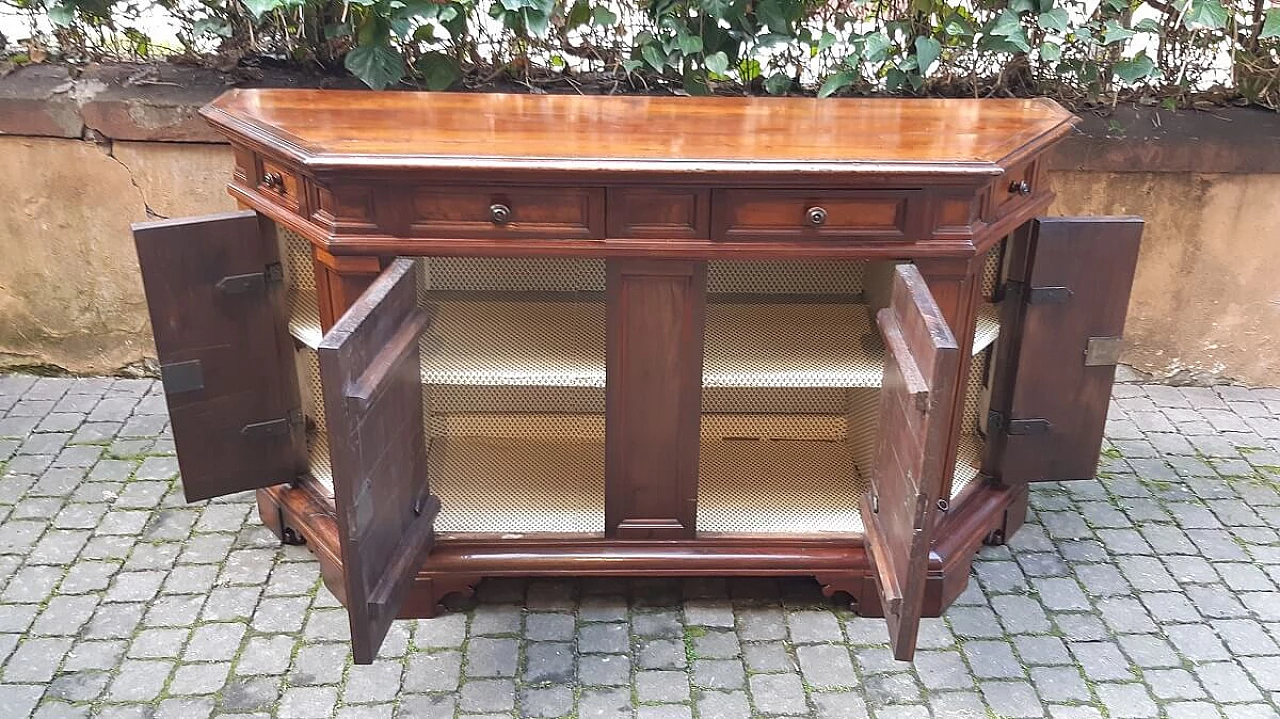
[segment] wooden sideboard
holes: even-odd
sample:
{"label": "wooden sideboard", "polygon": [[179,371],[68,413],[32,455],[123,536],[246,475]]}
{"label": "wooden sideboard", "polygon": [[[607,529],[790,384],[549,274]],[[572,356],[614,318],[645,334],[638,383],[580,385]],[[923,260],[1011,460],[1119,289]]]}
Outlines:
{"label": "wooden sideboard", "polygon": [[254,488],[263,521],[286,542],[305,542],[317,556],[327,584],[349,609],[355,661],[370,662],[393,618],[432,616],[443,597],[492,576],[811,575],[866,616],[886,616],[896,657],[911,658],[920,616],[941,613],[963,589],[980,544],[1006,540],[1024,520],[1028,482],[1091,477],[1095,471],[1141,229],[1136,218],[1042,218],[1052,199],[1043,158],[1074,120],[1052,101],[531,96],[232,89],[202,111],[235,148],[231,193],[245,212],[137,225],[135,234],[186,495],[192,501]]}

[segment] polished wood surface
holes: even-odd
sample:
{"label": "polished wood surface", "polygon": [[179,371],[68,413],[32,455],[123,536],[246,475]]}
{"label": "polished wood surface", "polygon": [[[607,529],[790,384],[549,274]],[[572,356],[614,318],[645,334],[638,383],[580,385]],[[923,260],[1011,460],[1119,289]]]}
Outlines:
{"label": "polished wood surface", "polygon": [[698,489],[700,420],[706,295],[706,262],[613,259],[607,262],[606,383],[606,536],[622,539],[677,539],[694,537]]}
{"label": "polished wood surface", "polygon": [[233,89],[202,111],[216,127],[274,148],[308,168],[365,170],[373,168],[414,169],[530,165],[589,171],[682,169],[693,173],[730,169],[743,172],[794,171],[833,173],[916,171],[922,166],[942,171],[997,174],[996,164],[1051,142],[1067,130],[1075,117],[1051,101],[1042,99],[991,99],[985,100],[642,97],[337,91],[289,89]]}
{"label": "polished wood surface", "polygon": [[417,302],[417,270],[412,260],[396,260],[326,335],[317,349],[334,476],[344,479],[335,483],[335,501],[354,662],[369,664],[399,611],[417,568],[425,561],[434,539],[433,526],[441,504],[429,491],[420,379],[419,340],[430,319]]}
{"label": "polished wood surface", "polygon": [[[1118,358],[1086,355],[1091,343],[1117,343],[1122,337],[1132,280],[1136,268],[1143,223],[1138,217],[1100,217],[1092,218],[1041,218],[1014,239],[1010,270],[1011,290],[1005,302],[1002,324],[1014,331],[1001,345],[997,363],[1002,379],[993,388],[992,409],[1003,416],[1005,427],[991,427],[987,472],[1007,483],[1094,478]],[[1012,427],[1016,422],[1038,422],[1040,426]]]}
{"label": "polished wood surface", "polygon": [[[1054,196],[1044,179],[1044,152],[1069,130],[1074,118],[1049,100],[956,100],[616,97],[377,93],[294,90],[232,90],[203,110],[232,143],[236,165],[229,190],[244,204],[312,242],[321,321],[326,332],[351,311],[374,318],[390,316],[374,292],[400,264],[394,256],[603,257],[607,272],[606,533],[571,537],[460,534],[438,537],[425,560],[424,522],[406,516],[418,470],[388,474],[359,465],[416,444],[407,400],[391,429],[357,436],[339,422],[329,426],[338,507],[308,480],[259,492],[264,523],[286,539],[303,536],[320,560],[325,581],[352,610],[357,661],[369,660],[389,615],[430,616],[444,594],[469,591],[484,576],[814,575],[827,593],[846,592],[866,617],[892,612],[896,654],[906,656],[918,615],[937,615],[964,589],[977,547],[1011,533],[1026,505],[1026,484],[991,470],[942,509],[960,434],[969,354],[981,288],[982,254],[1048,207]],[[699,534],[696,519],[706,260],[819,259],[914,261],[935,323],[942,318],[958,342],[944,351],[917,346],[889,361],[932,368],[930,420],[912,423],[903,396],[876,419],[887,438],[873,469],[881,501],[893,504],[864,536]],[[408,360],[398,375],[380,358],[404,323],[388,321],[380,340],[368,342],[367,370],[323,382],[326,394],[397,375],[403,399],[415,397],[416,378]],[[1073,277],[1084,277],[1107,261],[1108,249],[1094,242],[1085,253],[1055,252],[1049,262]],[[1053,383],[1044,372],[1019,372],[997,365],[995,383],[1034,398]],[[1102,426],[1106,402],[1089,401],[1072,427]],[[362,514],[360,493],[372,482],[383,500]],[[1092,434],[1062,444],[1086,460]],[[1072,403],[1070,391],[1052,392],[1054,407]],[[1018,327],[1005,327],[1000,342],[1018,342]],[[366,548],[352,542],[352,532],[370,532]],[[888,573],[901,591],[882,594]],[[395,549],[396,537],[410,538],[410,550]],[[373,594],[390,598],[371,611]]]}
{"label": "polished wood surface", "polygon": [[267,280],[267,267],[280,261],[273,226],[252,212],[234,212],[209,216],[135,224],[133,230],[186,498],[196,501],[293,480],[306,469],[302,421],[290,422],[291,411],[299,405],[297,376],[292,367],[292,342],[286,327],[282,285]]}
{"label": "polished wood surface", "polygon": [[952,417],[954,386],[960,358],[959,346],[917,267],[904,263],[895,267],[888,306],[879,311],[876,320],[885,344],[885,371],[880,397],[876,453],[867,497],[862,502],[865,544],[875,569],[873,573],[895,658],[906,660],[914,655],[920,615],[923,608],[934,519],[947,472],[947,441]]}

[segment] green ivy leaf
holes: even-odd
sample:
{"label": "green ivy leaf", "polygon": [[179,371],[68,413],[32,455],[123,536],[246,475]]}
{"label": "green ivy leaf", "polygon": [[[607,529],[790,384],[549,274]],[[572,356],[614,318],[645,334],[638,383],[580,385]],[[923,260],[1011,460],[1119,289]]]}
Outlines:
{"label": "green ivy leaf", "polygon": [[1068,14],[1065,9],[1059,8],[1054,8],[1037,16],[1037,24],[1042,30],[1064,33],[1068,32],[1070,19]]}
{"label": "green ivy leaf", "polygon": [[765,79],[764,86],[767,92],[772,95],[782,95],[789,91],[792,85],[792,79],[785,74],[778,72]]}
{"label": "green ivy leaf", "polygon": [[1046,41],[1040,44],[1038,48],[1040,57],[1047,62],[1056,62],[1062,57],[1062,50],[1060,46],[1054,43]]}
{"label": "green ivy leaf", "polygon": [[281,5],[281,0],[242,0],[245,5],[256,18],[260,19]]}
{"label": "green ivy leaf", "polygon": [[723,76],[728,72],[729,64],[729,59],[725,52],[717,52],[707,56],[704,61],[707,69],[716,76]]}
{"label": "green ivy leaf", "polygon": [[726,19],[730,13],[732,6],[732,0],[701,0],[700,5],[703,11],[712,17],[719,19]]}
{"label": "green ivy leaf", "polygon": [[602,5],[597,5],[592,12],[592,23],[598,26],[605,27],[611,27],[617,24],[619,17],[608,8]]}
{"label": "green ivy leaf", "polygon": [[920,36],[915,39],[916,59],[919,71],[922,76],[927,76],[928,71],[940,56],[942,45],[935,39],[930,37]]}
{"label": "green ivy leaf", "polygon": [[1158,22],[1151,18],[1145,18],[1134,24],[1133,29],[1138,32],[1161,33],[1162,31],[1162,27]]}
{"label": "green ivy leaf", "polygon": [[428,52],[419,59],[417,67],[423,74],[424,83],[428,90],[437,91],[446,90],[456,82],[461,76],[460,68],[456,59],[442,52]]}
{"label": "green ivy leaf", "polygon": [[892,42],[883,32],[874,32],[868,34],[864,39],[862,54],[866,61],[876,63],[884,61],[888,56],[888,51],[892,46]]}
{"label": "green ivy leaf", "polygon": [[1009,0],[1007,8],[1016,13],[1031,12],[1035,11],[1036,6],[1033,0]]}
{"label": "green ivy leaf", "polygon": [[51,22],[56,26],[62,28],[70,27],[74,20],[75,14],[75,9],[73,5],[59,3],[48,7],[47,14]]}
{"label": "green ivy leaf", "polygon": [[857,74],[851,70],[843,70],[833,74],[826,79],[818,91],[818,97],[823,98],[828,97],[852,85],[857,80]]}
{"label": "green ivy leaf", "polygon": [[700,54],[703,50],[703,42],[701,36],[682,33],[677,38],[678,46],[682,54],[686,56]]}
{"label": "green ivy leaf", "polygon": [[525,27],[530,35],[536,37],[543,37],[547,35],[550,27],[550,19],[549,15],[539,10],[530,8],[522,11],[523,18]]}
{"label": "green ivy leaf", "polygon": [[1228,11],[1216,0],[1192,0],[1190,6],[1184,16],[1184,24],[1188,27],[1200,26],[1210,29],[1218,29],[1225,26],[1228,18]]}
{"label": "green ivy leaf", "polygon": [[1259,35],[1259,39],[1265,39],[1273,37],[1280,37],[1280,7],[1274,7],[1267,10],[1265,15],[1265,19]]}
{"label": "green ivy leaf", "polygon": [[1009,10],[1004,10],[996,19],[994,23],[989,30],[989,34],[1006,37],[1022,31],[1022,27],[1017,14]]}
{"label": "green ivy leaf", "polygon": [[834,46],[837,40],[836,36],[829,32],[824,31],[819,41],[817,48],[818,53],[829,49]]}
{"label": "green ivy leaf", "polygon": [[755,7],[757,15],[763,24],[772,32],[789,36],[793,34],[791,22],[780,1],[776,0],[759,0]]}
{"label": "green ivy leaf", "polygon": [[1115,64],[1113,69],[1116,75],[1126,82],[1132,84],[1150,77],[1156,70],[1154,62],[1146,55],[1145,51],[1141,51],[1134,58],[1120,61]]}
{"label": "green ivy leaf", "polygon": [[666,65],[666,56],[656,44],[645,44],[641,49],[641,54],[645,61],[657,72],[663,72]]}
{"label": "green ivy leaf", "polygon": [[943,25],[943,29],[944,33],[951,37],[972,37],[974,34],[974,29],[971,23],[965,18],[957,14],[952,14]]}
{"label": "green ivy leaf", "polygon": [[354,75],[372,89],[381,90],[399,81],[404,76],[404,61],[401,54],[384,41],[378,43],[357,46],[346,55],[344,64]]}
{"label": "green ivy leaf", "polygon": [[1120,24],[1118,20],[1110,19],[1104,24],[1103,45],[1109,45],[1129,39],[1136,35],[1136,32]]}
{"label": "green ivy leaf", "polygon": [[575,28],[586,24],[590,21],[592,9],[586,0],[576,0],[570,8],[566,16],[566,26],[570,28]]}

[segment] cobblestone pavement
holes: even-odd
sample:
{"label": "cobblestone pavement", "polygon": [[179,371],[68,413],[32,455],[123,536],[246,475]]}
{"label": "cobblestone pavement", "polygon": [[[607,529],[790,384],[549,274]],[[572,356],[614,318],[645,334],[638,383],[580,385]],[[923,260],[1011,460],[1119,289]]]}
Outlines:
{"label": "cobblestone pavement", "polygon": [[471,603],[435,620],[397,622],[375,665],[350,665],[344,612],[325,588],[306,549],[280,546],[259,523],[249,494],[188,506],[182,501],[159,386],[144,380],[54,379],[12,375],[0,380],[0,717],[342,717],[632,717],[658,719],[781,716],[900,719],[959,716],[988,717],[1239,719],[1275,718],[1280,692],[1280,390],[1117,385],[1101,480],[1036,487],[1032,519],[1009,546],[983,550],[969,589],[943,619],[925,620],[915,666],[891,660],[881,620],[864,620],[821,598],[813,581],[763,580],[485,582]]}

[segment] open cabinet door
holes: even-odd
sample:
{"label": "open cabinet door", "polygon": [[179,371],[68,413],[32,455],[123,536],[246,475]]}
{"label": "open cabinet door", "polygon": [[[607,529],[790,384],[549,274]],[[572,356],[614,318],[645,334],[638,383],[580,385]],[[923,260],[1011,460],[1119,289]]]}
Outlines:
{"label": "open cabinet door", "polygon": [[1034,481],[1081,479],[1095,477],[1143,225],[1137,217],[1041,218],[1012,238],[1008,273],[1009,281],[1001,325],[1012,330],[1000,340],[996,364],[999,383],[993,386],[988,431],[994,465],[990,473],[1006,484]]}
{"label": "open cabinet door", "polygon": [[186,500],[194,501],[291,481],[305,469],[303,423],[283,303],[278,247],[271,227],[251,211],[135,224],[133,230]]}
{"label": "open cabinet door", "polygon": [[416,271],[413,260],[399,259],[388,267],[325,336],[317,349],[329,432],[340,547],[355,663],[370,664],[398,611],[404,596],[433,544],[433,525],[440,503],[428,490],[418,339],[429,323],[427,313],[417,305]]}
{"label": "open cabinet door", "polygon": [[886,359],[881,393],[877,446],[870,486],[862,504],[865,548],[870,555],[895,658],[909,661],[914,654],[927,576],[934,513],[944,481],[951,405],[961,351],[917,267],[907,264],[896,266],[888,305],[877,314],[877,323],[884,340]]}

